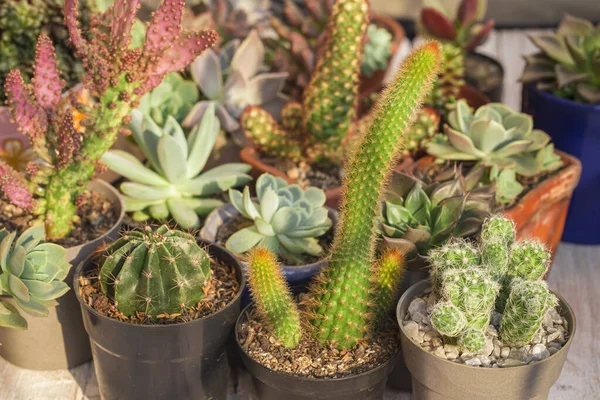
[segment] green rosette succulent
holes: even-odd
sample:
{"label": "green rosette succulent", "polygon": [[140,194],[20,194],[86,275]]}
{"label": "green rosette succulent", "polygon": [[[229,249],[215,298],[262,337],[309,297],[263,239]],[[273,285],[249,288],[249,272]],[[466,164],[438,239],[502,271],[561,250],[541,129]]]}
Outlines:
{"label": "green rosette succulent", "polygon": [[361,72],[364,76],[371,77],[375,72],[386,69],[388,65],[388,61],[391,55],[391,49],[392,35],[385,28],[381,28],[374,24],[369,24],[367,31],[367,42],[364,47],[363,57],[361,67]]}
{"label": "green rosette succulent", "polygon": [[591,104],[600,104],[600,25],[595,26],[587,20],[566,15],[560,24],[556,32],[545,32],[529,38],[541,52],[525,57],[526,66],[520,79],[522,83],[535,83],[538,89],[552,92],[557,96]]}
{"label": "green rosette succulent", "polygon": [[306,254],[319,257],[324,251],[317,238],[327,232],[332,227],[332,222],[328,215],[328,210],[324,206],[326,198],[324,192],[320,189],[313,187],[303,190],[296,184],[290,185],[282,178],[265,173],[258,178],[256,182],[257,202],[250,197],[250,190],[247,185],[242,192],[230,188],[229,193],[230,201],[242,216],[253,221],[253,225],[235,233],[226,241],[226,248],[234,253],[241,254],[257,246],[265,247],[287,259],[301,261],[301,255]]}
{"label": "green rosette succulent", "polygon": [[[16,232],[10,233],[4,229],[0,231],[0,295],[10,295],[19,309],[30,315],[37,317],[47,316],[50,308],[58,305],[56,299],[68,291],[70,287],[63,281],[67,276],[70,266],[66,259],[66,250],[58,245],[45,242],[45,233],[43,225],[39,224],[25,230],[18,238]],[[0,326],[23,329],[27,329],[27,322],[20,314],[18,309],[11,304],[0,301]]]}
{"label": "green rosette succulent", "polygon": [[109,168],[130,180],[119,187],[124,194],[126,211],[134,212],[133,216],[134,220],[141,221],[153,218],[162,222],[171,216],[182,229],[200,228],[200,216],[204,216],[224,203],[220,200],[210,197],[246,183],[252,178],[247,174],[251,168],[248,164],[236,163],[224,164],[201,173],[214,146],[219,130],[219,122],[216,118],[214,104],[210,103],[201,121],[186,138],[182,128],[173,117],[169,116],[163,128],[159,127],[150,116],[143,114],[137,110],[133,112],[130,127],[136,142],[148,160],[149,166],[144,165],[130,154],[122,151],[112,150],[104,154],[102,160]]}
{"label": "green rosette succulent", "polygon": [[490,214],[493,195],[491,186],[478,187],[484,168],[473,169],[468,175],[463,176],[461,167],[455,167],[437,175],[435,180],[431,180],[426,173],[420,179],[404,173],[395,174],[385,196],[381,227],[386,245],[401,248],[408,261],[419,255],[426,256],[431,248],[443,245],[452,237],[464,237],[472,235],[479,231],[483,222]]}
{"label": "green rosette succulent", "polygon": [[199,92],[196,85],[193,81],[184,79],[179,73],[171,73],[166,75],[161,84],[144,96],[141,100],[139,110],[148,115],[160,126],[166,123],[168,116],[172,116],[177,122],[181,123],[188,114],[192,107],[198,102],[199,96]]}

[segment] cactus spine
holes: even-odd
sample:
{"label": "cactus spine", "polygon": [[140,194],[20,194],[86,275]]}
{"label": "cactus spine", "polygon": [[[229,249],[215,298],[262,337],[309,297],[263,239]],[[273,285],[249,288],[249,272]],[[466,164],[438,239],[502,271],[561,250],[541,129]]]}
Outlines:
{"label": "cactus spine", "polygon": [[283,275],[274,253],[266,248],[254,248],[248,254],[248,281],[256,306],[261,314],[265,317],[273,329],[276,337],[280,340],[285,347],[296,347],[301,337],[300,314]]}
{"label": "cactus spine", "polygon": [[104,294],[114,299],[119,311],[128,317],[138,312],[143,312],[152,317],[166,313],[170,314],[179,313],[186,308],[196,305],[204,295],[204,286],[210,275],[210,260],[207,254],[197,243],[193,236],[176,230],[172,230],[165,225],[154,231],[149,226],[143,231],[129,231],[107,248],[107,254],[100,270],[101,289]]}
{"label": "cactus spine", "polygon": [[394,83],[385,90],[370,126],[357,143],[356,150],[349,160],[347,172],[344,178],[341,214],[334,240],[332,254],[329,264],[319,276],[319,281],[312,284],[313,300],[313,324],[316,329],[316,335],[321,342],[332,342],[341,349],[351,347],[364,335],[367,323],[369,293],[365,289],[369,284],[370,271],[374,261],[375,243],[378,233],[377,224],[383,187],[390,175],[393,163],[402,150],[402,135],[414,118],[419,107],[430,89],[440,66],[440,49],[438,43],[430,42],[411,54],[402,65]]}
{"label": "cactus spine", "polygon": [[372,272],[371,301],[371,305],[372,323],[374,327],[378,327],[382,326],[386,319],[390,306],[394,301],[400,289],[400,285],[406,269],[405,257],[399,249],[386,249],[379,259]]}

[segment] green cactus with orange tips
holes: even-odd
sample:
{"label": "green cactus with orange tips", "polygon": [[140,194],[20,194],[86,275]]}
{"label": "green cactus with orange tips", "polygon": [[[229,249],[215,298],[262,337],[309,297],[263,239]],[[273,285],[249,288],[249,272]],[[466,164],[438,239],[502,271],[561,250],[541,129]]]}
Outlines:
{"label": "green cactus with orange tips", "polygon": [[308,86],[304,92],[302,103],[294,102],[289,103],[283,108],[280,124],[266,111],[259,107],[249,107],[240,117],[242,129],[255,146],[265,153],[283,159],[287,158],[297,161],[303,156],[316,161],[326,159],[339,162],[344,154],[343,145],[349,131],[356,118],[360,78],[361,60],[363,49],[363,39],[366,33],[369,21],[369,0],[338,0],[334,5],[329,19],[326,37],[322,52]]}
{"label": "green cactus with orange tips", "polygon": [[399,292],[401,282],[406,270],[406,265],[404,256],[400,250],[396,249],[386,249],[379,259],[372,272],[371,298],[371,320],[374,327],[382,326],[389,311],[389,305],[391,305]]}
{"label": "green cactus with orange tips", "polygon": [[281,271],[276,256],[272,251],[262,247],[251,249],[247,256],[248,264],[248,284],[251,290],[257,309],[267,320],[274,331],[275,336],[280,340],[285,347],[296,347],[301,337],[300,315],[289,288]]}

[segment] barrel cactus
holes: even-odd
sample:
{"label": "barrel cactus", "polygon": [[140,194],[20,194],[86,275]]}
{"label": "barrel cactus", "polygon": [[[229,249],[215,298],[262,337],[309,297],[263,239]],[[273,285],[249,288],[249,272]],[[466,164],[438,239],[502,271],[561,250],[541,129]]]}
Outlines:
{"label": "barrel cactus", "polygon": [[[19,309],[30,315],[37,317],[47,316],[50,308],[58,305],[56,299],[68,291],[69,287],[64,281],[70,268],[70,264],[66,259],[66,250],[59,245],[45,242],[45,234],[43,225],[39,224],[26,229],[18,238],[16,232],[10,233],[4,229],[0,230],[0,294],[12,297]],[[4,326],[23,329],[27,328],[27,322],[11,304],[0,302],[0,326]]]}
{"label": "barrel cactus", "polygon": [[235,233],[226,241],[226,248],[235,253],[241,254],[256,246],[265,247],[290,260],[300,260],[300,255],[305,254],[316,256],[323,255],[324,251],[317,238],[327,232],[332,227],[332,222],[328,215],[328,210],[324,205],[326,198],[324,192],[320,189],[313,187],[303,190],[297,185],[289,185],[284,179],[265,173],[256,180],[257,203],[250,196],[250,190],[248,186],[244,188],[243,193],[233,189],[228,190],[230,201],[243,217],[252,220],[254,224]]}
{"label": "barrel cactus", "polygon": [[151,218],[162,221],[172,216],[177,224],[183,229],[200,228],[200,216],[205,216],[224,202],[210,197],[234,187],[242,185],[251,180],[249,165],[238,163],[224,164],[202,173],[204,167],[215,143],[219,129],[219,123],[215,116],[214,105],[210,104],[202,120],[186,138],[183,130],[174,118],[169,116],[163,128],[159,127],[151,117],[136,110],[132,112],[131,129],[135,140],[150,163],[150,167],[145,166],[133,156],[123,151],[111,150],[104,154],[102,160],[110,169],[131,180],[120,185],[120,189],[125,195],[125,209],[134,213],[134,220],[141,221]]}
{"label": "barrel cactus", "polygon": [[130,317],[139,311],[153,318],[159,315],[180,313],[187,308],[195,306],[204,296],[204,287],[211,273],[209,256],[197,243],[193,236],[164,225],[154,231],[150,226],[142,230],[125,232],[120,238],[106,249],[100,268],[100,281],[102,293],[112,299],[121,313]]}

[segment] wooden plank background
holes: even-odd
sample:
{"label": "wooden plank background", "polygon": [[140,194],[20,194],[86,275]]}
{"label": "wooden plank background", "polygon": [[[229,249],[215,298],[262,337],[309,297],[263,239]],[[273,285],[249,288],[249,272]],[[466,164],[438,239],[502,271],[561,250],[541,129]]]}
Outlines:
{"label": "wooden plank background", "polygon": [[[600,247],[560,244],[549,279],[550,286],[564,296],[573,308],[577,318],[577,331],[561,376],[551,391],[550,400],[600,400],[600,268],[598,264],[600,257]],[[15,367],[0,358],[0,400],[38,400],[42,399],[63,400],[100,400],[92,362],[70,370],[46,372],[25,370]],[[481,50],[500,60],[505,67],[505,79],[504,102],[516,109],[520,108],[520,86],[517,81],[523,67],[521,55],[531,53],[534,49],[526,37],[526,33],[535,33],[516,30],[512,31],[495,32]],[[244,371],[238,371],[236,382],[230,382],[230,393],[227,400],[254,400],[252,378]],[[388,390],[384,400],[410,400],[410,394]]]}

